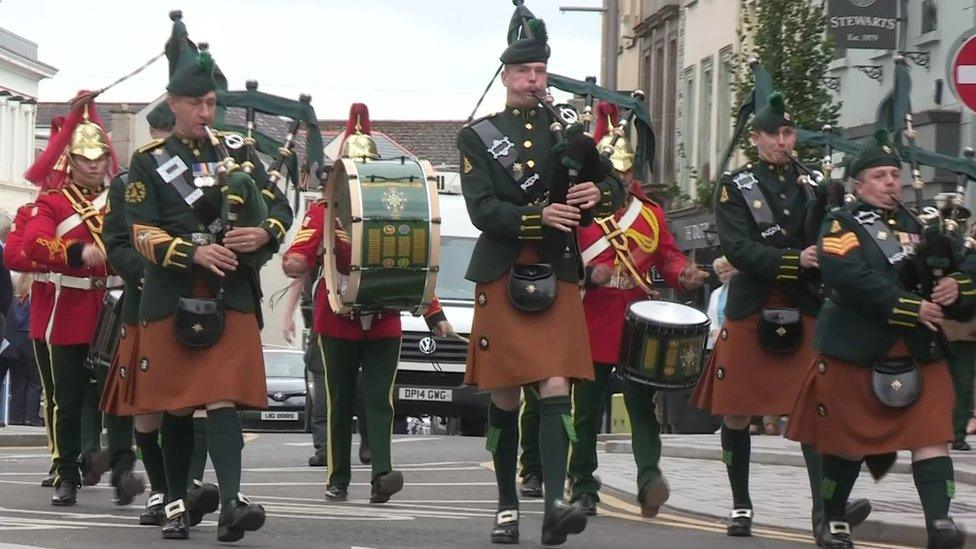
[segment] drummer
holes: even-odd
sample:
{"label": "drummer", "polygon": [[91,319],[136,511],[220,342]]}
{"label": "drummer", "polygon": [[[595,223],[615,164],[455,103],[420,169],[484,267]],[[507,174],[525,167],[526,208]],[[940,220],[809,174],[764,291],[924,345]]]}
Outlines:
{"label": "drummer", "polygon": [[[613,131],[620,121],[615,104],[600,101],[596,106],[596,122],[594,136],[599,150],[611,150],[609,158],[616,172],[629,191],[624,205],[611,216],[580,229],[579,241],[587,271],[586,292],[583,302],[594,366],[595,381],[578,380],[573,383],[572,394],[576,440],[573,444],[568,472],[572,499],[591,515],[596,515],[600,482],[593,476],[597,466],[597,433],[606,403],[607,386],[612,372],[620,357],[625,312],[630,303],[658,296],[651,288],[652,268],[656,268],[670,287],[692,292],[701,286],[707,274],[688,262],[678,249],[668,229],[662,208],[646,196],[634,174],[634,151],[626,138],[619,136],[612,149]],[[626,379],[623,383],[623,393],[631,425],[633,454],[637,465],[637,493],[643,516],[654,517],[669,495],[669,487],[659,468],[661,452],[660,427],[654,412],[655,387]]]}
{"label": "drummer", "polygon": [[[384,503],[403,488],[403,474],[392,467],[391,440],[394,412],[391,396],[401,344],[400,312],[392,311],[366,315],[339,316],[333,312],[328,299],[328,290],[322,279],[316,286],[314,327],[325,370],[327,393],[327,483],[325,497],[331,501],[347,501],[351,475],[350,463],[352,423],[357,391],[357,372],[362,368],[363,397],[371,457],[371,503]],[[314,269],[323,244],[327,202],[319,199],[309,207],[297,236],[283,258],[283,270],[289,277],[298,278]],[[340,148],[341,156],[366,162],[379,158],[370,130],[369,114],[365,104],[355,103],[351,108],[345,134]],[[436,297],[424,315],[432,332],[441,338],[454,332]],[[348,234],[337,229],[338,270],[348,275],[351,245]]]}
{"label": "drummer", "polygon": [[[723,417],[721,443],[733,499],[727,531],[728,536],[751,536],[753,509],[749,488],[750,434],[748,429],[751,416],[784,415],[790,412],[815,352],[812,343],[819,302],[809,278],[818,266],[816,247],[812,241],[805,241],[803,231],[806,211],[817,204],[808,198],[789,157],[797,142],[797,129],[780,93],[773,93],[768,104],[755,114],[750,140],[758,152],[759,161],[723,175],[719,183],[715,202],[717,228],[723,253],[738,271],[730,282],[723,325],[712,355],[693,396],[697,407]],[[822,520],[820,458],[810,444],[801,445],[806,463],[813,503],[812,528],[815,536]],[[870,511],[870,503],[863,499],[848,509],[848,523],[861,523]],[[761,312],[780,307],[796,317],[776,323],[776,317],[765,318],[760,326]]]}
{"label": "drummer", "polygon": [[108,415],[110,456],[100,453],[88,458],[86,465],[81,458],[82,409],[86,391],[97,388],[92,370],[85,367],[104,293],[108,289],[121,286],[121,280],[115,277],[107,264],[102,232],[107,176],[118,169],[108,136],[98,123],[90,93],[82,92],[72,101],[72,109],[62,129],[30,171],[36,174],[46,165],[51,178],[59,171],[61,153],[67,156],[68,163],[59,185],[41,194],[25,229],[23,247],[26,257],[57,273],[54,306],[48,330],[54,379],[55,422],[60,459],[51,504],[58,506],[74,506],[81,481],[81,465],[99,475],[109,461],[113,469],[112,479],[118,504],[129,504],[134,496],[144,490],[143,481],[133,475],[132,428],[131,419]]}

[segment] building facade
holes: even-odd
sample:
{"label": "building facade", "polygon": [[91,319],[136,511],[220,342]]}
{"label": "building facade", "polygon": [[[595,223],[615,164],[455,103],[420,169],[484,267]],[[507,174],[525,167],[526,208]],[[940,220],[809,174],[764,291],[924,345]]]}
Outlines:
{"label": "building facade", "polygon": [[38,60],[37,44],[0,27],[0,207],[12,213],[18,206],[32,199],[35,193],[35,187],[22,178],[24,173],[34,160],[34,132],[37,109],[38,85],[42,79],[54,76],[56,69]]}

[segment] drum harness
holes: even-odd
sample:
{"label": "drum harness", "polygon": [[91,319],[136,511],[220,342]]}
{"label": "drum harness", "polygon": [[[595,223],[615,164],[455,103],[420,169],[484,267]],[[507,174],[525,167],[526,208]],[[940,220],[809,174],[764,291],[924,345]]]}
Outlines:
{"label": "drum harness", "polygon": [[642,200],[632,196],[630,205],[621,217],[620,222],[612,215],[602,218],[594,219],[605,235],[582,251],[582,261],[587,264],[608,248],[612,247],[619,261],[624,267],[637,286],[641,288],[650,298],[655,299],[659,298],[660,294],[650,286],[645,278],[639,274],[634,260],[630,253],[626,233],[640,215],[643,208]]}

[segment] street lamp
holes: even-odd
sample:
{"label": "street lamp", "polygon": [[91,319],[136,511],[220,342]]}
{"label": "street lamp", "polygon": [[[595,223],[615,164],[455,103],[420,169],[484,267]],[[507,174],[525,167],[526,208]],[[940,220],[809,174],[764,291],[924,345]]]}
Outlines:
{"label": "street lamp", "polygon": [[563,13],[572,12],[599,13],[603,14],[602,29],[601,62],[601,84],[605,87],[612,90],[617,90],[617,60],[619,45],[619,9],[617,0],[603,0],[603,7],[571,6],[560,7],[559,11]]}

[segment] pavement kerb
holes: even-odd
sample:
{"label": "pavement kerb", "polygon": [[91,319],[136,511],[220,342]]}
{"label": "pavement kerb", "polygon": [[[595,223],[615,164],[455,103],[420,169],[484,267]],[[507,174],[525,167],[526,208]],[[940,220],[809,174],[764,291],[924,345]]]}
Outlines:
{"label": "pavement kerb", "polygon": [[0,447],[47,447],[47,438],[45,433],[42,429],[38,434],[30,433],[6,433],[0,434]]}
{"label": "pavement kerb", "polygon": [[[662,450],[662,456],[666,457],[718,461],[722,461],[722,451],[720,447],[710,448],[696,446],[690,447],[664,443]],[[751,462],[766,465],[789,466],[805,468],[805,465],[802,454],[798,452],[794,453],[772,452],[753,448],[751,454]],[[608,453],[618,453],[629,454],[633,452],[630,440],[606,440],[604,450]],[[956,469],[954,481],[976,486],[976,472]],[[898,461],[894,466],[891,472],[897,474],[912,474],[910,464]]]}

